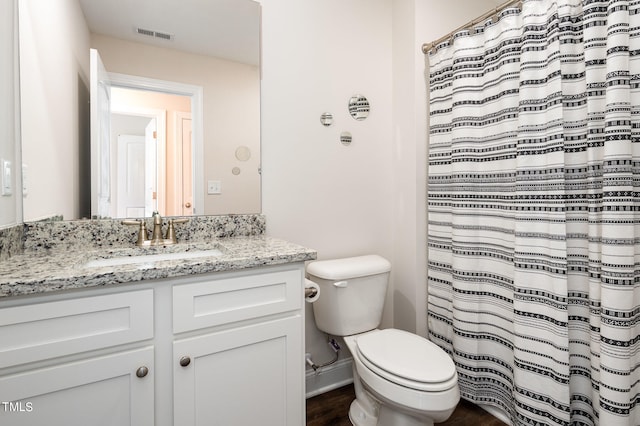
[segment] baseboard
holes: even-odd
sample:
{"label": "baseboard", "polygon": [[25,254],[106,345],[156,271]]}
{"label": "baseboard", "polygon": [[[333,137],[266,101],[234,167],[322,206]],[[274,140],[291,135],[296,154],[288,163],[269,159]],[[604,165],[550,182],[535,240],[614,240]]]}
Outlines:
{"label": "baseboard", "polygon": [[353,382],[352,369],[352,358],[340,360],[334,364],[321,368],[317,374],[309,368],[306,372],[305,383],[306,381],[306,399],[338,388],[344,386]]}

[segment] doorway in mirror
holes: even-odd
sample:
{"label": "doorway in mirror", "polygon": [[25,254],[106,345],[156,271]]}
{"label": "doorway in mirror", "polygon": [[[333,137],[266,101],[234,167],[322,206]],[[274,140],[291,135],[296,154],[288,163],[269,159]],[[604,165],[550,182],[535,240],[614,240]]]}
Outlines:
{"label": "doorway in mirror", "polygon": [[113,184],[111,195],[111,217],[149,217],[153,211],[159,211],[162,216],[180,216],[193,214],[193,166],[190,97],[153,91],[114,87],[112,91],[111,132],[111,155],[116,166],[112,167]]}

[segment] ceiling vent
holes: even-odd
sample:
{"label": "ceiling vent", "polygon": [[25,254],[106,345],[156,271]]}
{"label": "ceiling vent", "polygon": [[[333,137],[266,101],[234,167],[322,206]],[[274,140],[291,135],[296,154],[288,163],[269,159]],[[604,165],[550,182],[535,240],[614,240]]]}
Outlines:
{"label": "ceiling vent", "polygon": [[165,32],[161,32],[137,27],[136,29],[136,33],[140,35],[148,36],[149,37],[153,37],[165,40],[171,40],[175,37],[174,36],[170,34]]}

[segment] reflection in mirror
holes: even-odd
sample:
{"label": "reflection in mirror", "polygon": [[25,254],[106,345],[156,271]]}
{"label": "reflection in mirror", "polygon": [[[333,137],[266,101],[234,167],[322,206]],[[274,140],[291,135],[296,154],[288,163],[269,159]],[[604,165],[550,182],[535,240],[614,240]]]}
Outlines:
{"label": "reflection in mirror", "polygon": [[[15,71],[17,62],[16,33],[15,19],[17,8],[17,2],[4,0],[0,4],[0,94],[0,146],[0,172],[7,170],[13,173],[10,180],[0,179],[3,183],[0,192],[0,232],[6,227],[15,225],[21,220],[20,213],[22,204],[19,175],[15,172],[19,169],[19,150],[16,145],[17,137],[16,124],[19,117],[16,110],[17,82]],[[0,248],[0,259],[8,252]]]}
{"label": "reflection in mirror", "polygon": [[[182,162],[183,158],[191,159],[191,101],[189,97],[173,94],[116,87],[111,89],[111,135],[110,148],[112,184],[110,198],[110,217],[150,217],[153,211],[158,211],[164,216],[192,215],[191,209],[184,206],[193,202],[190,181],[193,172],[190,161]],[[166,120],[167,117],[176,117],[176,120]]]}
{"label": "reflection in mirror", "polygon": [[[177,2],[166,0],[48,0],[20,0],[20,57],[23,159],[29,171],[27,195],[24,199],[24,221],[60,217],[71,219],[95,216],[148,216],[148,209],[165,209],[163,216],[190,214],[183,206],[194,205],[196,214],[260,213],[260,153],[259,100],[260,82],[259,47],[260,5],[252,0],[184,0]],[[165,113],[164,133],[158,137],[155,150],[141,151],[142,142],[119,141],[117,136],[126,132],[115,128],[123,117],[131,114],[130,107],[112,106],[107,150],[112,158],[98,164],[108,165],[110,180],[104,195],[108,200],[108,213],[97,213],[96,192],[91,186],[91,174],[97,166],[91,162],[89,48],[98,50],[108,74],[131,76],[200,87],[203,93],[200,114],[191,106],[177,109],[158,105],[146,108],[155,112],[137,113],[138,121]],[[124,201],[130,194],[119,194],[124,174],[138,182],[134,192],[144,193],[144,201]],[[191,131],[194,139],[199,128],[202,148],[200,153],[177,148],[174,137],[188,138]],[[232,174],[232,168],[240,164],[235,152],[238,146],[245,146],[252,155],[242,163],[243,174]],[[206,193],[207,181],[222,181],[223,192],[214,196]],[[168,39],[141,35],[133,29],[139,27],[169,34]],[[176,135],[177,122],[186,120],[184,113],[191,113],[192,130],[183,125],[183,135]],[[137,154],[125,161],[118,147]],[[201,174],[197,174],[193,156],[201,161]],[[156,133],[160,133],[160,122],[155,121]],[[189,189],[193,192],[191,201],[187,200]]]}

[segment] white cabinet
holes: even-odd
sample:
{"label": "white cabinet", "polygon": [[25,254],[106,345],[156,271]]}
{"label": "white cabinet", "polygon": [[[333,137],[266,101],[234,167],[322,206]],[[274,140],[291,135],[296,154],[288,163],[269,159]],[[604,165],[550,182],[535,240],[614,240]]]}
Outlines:
{"label": "white cabinet", "polygon": [[303,425],[303,403],[301,396],[304,392],[299,369],[302,343],[300,317],[290,317],[186,339],[174,342],[174,425],[257,425],[266,426]]}
{"label": "white cabinet", "polygon": [[[154,349],[149,344],[133,350],[116,350],[111,348],[150,339],[153,335],[153,290],[141,290],[95,296],[49,301],[39,298],[37,302],[0,308],[0,425],[63,425],[67,426],[104,425],[154,426]],[[85,352],[91,355],[77,356]]]}
{"label": "white cabinet", "polygon": [[288,268],[256,274],[229,277],[210,282],[204,281],[173,287],[173,332],[189,332],[208,328],[209,332],[199,332],[192,337],[183,338],[177,337],[173,344],[174,386],[174,425],[188,426],[213,425],[251,425],[276,426],[304,424],[304,375],[302,303],[303,299],[302,272],[300,268]]}
{"label": "white cabinet", "polygon": [[[0,424],[16,426],[52,425],[79,426],[93,425],[154,426],[154,387],[153,374],[142,374],[145,370],[152,373],[154,359],[153,348],[149,347],[137,350],[90,358],[80,361],[64,363],[7,376],[0,377],[0,394],[3,402],[0,408]],[[142,377],[135,375],[139,370]]]}
{"label": "white cabinet", "polygon": [[297,426],[305,424],[304,401],[304,352],[303,263],[285,265],[137,283],[115,287],[22,298],[0,300],[0,425],[131,426],[249,425]]}

